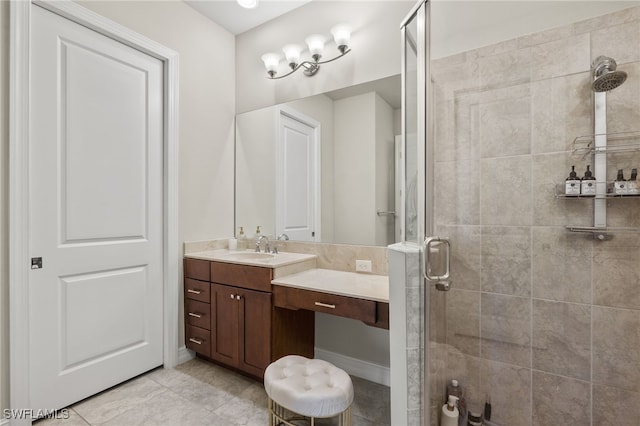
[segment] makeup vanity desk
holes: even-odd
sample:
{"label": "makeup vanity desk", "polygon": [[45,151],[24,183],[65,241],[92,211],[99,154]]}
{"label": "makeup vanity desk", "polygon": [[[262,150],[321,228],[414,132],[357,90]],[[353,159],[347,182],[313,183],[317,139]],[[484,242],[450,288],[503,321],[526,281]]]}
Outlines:
{"label": "makeup vanity desk", "polygon": [[389,288],[387,276],[315,268],[298,273],[285,276],[272,280],[273,303],[275,307],[295,310],[301,309],[331,314],[362,321],[366,324],[380,328],[389,329]]}
{"label": "makeup vanity desk", "polygon": [[261,379],[268,364],[289,353],[314,358],[315,326],[314,311],[360,320],[367,325],[389,329],[389,292],[388,277],[384,276],[316,268],[316,256],[296,253],[280,253],[274,257],[248,252],[231,252],[225,249],[184,254],[185,345],[200,356]]}

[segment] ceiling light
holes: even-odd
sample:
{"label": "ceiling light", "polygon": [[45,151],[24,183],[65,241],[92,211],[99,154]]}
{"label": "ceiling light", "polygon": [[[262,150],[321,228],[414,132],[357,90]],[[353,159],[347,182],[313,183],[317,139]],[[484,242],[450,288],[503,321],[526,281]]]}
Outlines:
{"label": "ceiling light", "polygon": [[252,9],[256,7],[257,7],[258,3],[259,0],[237,0],[237,3],[241,6],[248,9]]}
{"label": "ceiling light", "polygon": [[291,71],[279,77],[275,77],[280,59],[280,55],[272,53],[265,54],[262,57],[269,79],[279,79],[287,76],[302,68],[305,75],[310,76],[315,75],[319,69],[321,65],[335,60],[345,55],[350,52],[349,44],[351,36],[351,28],[344,24],[340,24],[331,29],[336,45],[339,51],[339,55],[329,60],[320,61],[327,39],[324,35],[318,34],[311,35],[305,39],[311,59],[300,62],[302,47],[296,44],[289,44],[283,47],[284,54]]}

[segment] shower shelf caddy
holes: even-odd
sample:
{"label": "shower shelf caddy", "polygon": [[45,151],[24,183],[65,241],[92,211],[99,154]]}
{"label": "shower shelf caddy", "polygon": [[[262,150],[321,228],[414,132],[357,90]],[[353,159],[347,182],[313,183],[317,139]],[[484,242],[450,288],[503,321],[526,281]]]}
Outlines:
{"label": "shower shelf caddy", "polygon": [[[616,153],[631,153],[636,152],[640,153],[640,131],[632,131],[628,132],[623,132],[600,134],[595,134],[576,137],[573,142],[571,154],[582,159],[592,155],[598,154],[605,155]],[[595,200],[610,199],[640,199],[640,195],[625,195],[612,193],[613,181],[596,182],[600,189],[602,185],[606,185],[605,190],[601,189],[597,191],[598,195],[567,195],[564,193],[565,185],[561,184],[556,185],[555,194],[557,198],[574,199],[591,199]],[[601,240],[610,238],[612,233],[640,233],[640,228],[634,228],[599,226],[573,226],[569,225],[565,227],[569,232],[587,233],[592,234],[594,238]],[[611,145],[601,146],[596,146],[595,139],[600,136],[604,136],[609,142],[615,142]],[[638,157],[640,161],[640,154]]]}

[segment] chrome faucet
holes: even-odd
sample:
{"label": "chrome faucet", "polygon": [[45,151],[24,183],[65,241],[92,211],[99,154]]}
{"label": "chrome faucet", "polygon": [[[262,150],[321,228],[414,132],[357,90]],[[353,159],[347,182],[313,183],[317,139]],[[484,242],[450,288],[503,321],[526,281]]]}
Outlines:
{"label": "chrome faucet", "polygon": [[269,253],[270,248],[269,243],[268,237],[266,235],[262,235],[257,239],[256,244],[256,246],[255,251],[259,253],[261,250],[260,245],[263,240],[265,240],[265,253]]}
{"label": "chrome faucet", "polygon": [[[278,235],[277,238],[278,241],[282,239],[283,240],[289,240],[288,234],[282,233]],[[278,246],[276,243],[273,249],[272,248],[272,253],[275,254],[279,253],[278,252]]]}

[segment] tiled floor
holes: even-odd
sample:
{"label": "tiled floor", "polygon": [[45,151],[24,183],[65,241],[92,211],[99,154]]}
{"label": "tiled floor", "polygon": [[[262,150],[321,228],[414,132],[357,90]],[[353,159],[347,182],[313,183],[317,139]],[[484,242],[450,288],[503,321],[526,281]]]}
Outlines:
{"label": "tiled floor", "polygon": [[[139,425],[222,425],[226,426],[245,425],[266,426],[268,422],[266,394],[262,384],[211,363],[198,359],[194,359],[173,369],[157,369],[78,403],[69,408],[70,419],[44,419],[36,422],[36,426]],[[355,398],[352,408],[352,425],[357,426],[381,426],[390,424],[390,388],[352,376],[354,386]]]}

